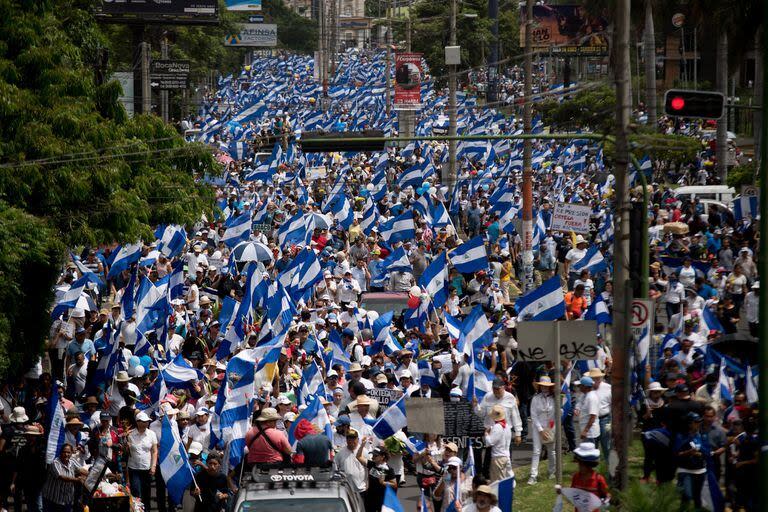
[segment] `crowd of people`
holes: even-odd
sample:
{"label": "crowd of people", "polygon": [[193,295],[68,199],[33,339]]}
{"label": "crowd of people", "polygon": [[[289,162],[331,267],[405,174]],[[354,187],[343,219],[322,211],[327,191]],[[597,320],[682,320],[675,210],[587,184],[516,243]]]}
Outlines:
{"label": "crowd of people", "polygon": [[[580,466],[570,485],[610,500],[608,483],[595,469],[611,449],[611,351],[613,192],[600,149],[583,140],[557,142],[543,137],[534,143],[534,220],[532,286],[526,284],[520,228],[522,145],[505,141],[459,144],[459,173],[455,191],[442,186],[440,176],[449,152],[445,143],[415,143],[378,153],[303,154],[293,139],[281,137],[262,161],[238,144],[258,133],[310,130],[322,126],[396,130],[395,118],[385,117],[378,91],[355,92],[346,84],[383,73],[382,57],[349,51],[338,68],[337,97],[327,113],[317,110],[310,61],[297,56],[264,57],[240,76],[223,79],[196,123],[227,169],[223,177],[205,177],[217,193],[217,211],[194,226],[159,226],[155,241],[93,247],[73,255],[60,279],[46,353],[37,366],[2,383],[0,457],[5,461],[0,490],[4,507],[11,496],[16,510],[72,511],[86,500],[86,468],[100,457],[146,509],[223,511],[236,493],[244,471],[251,467],[292,464],[334,467],[362,494],[367,512],[380,511],[388,487],[396,490],[412,472],[430,510],[496,510],[502,482],[514,479],[511,453],[532,442],[530,486],[555,477],[556,459],[572,452]],[[657,306],[656,327],[649,344],[636,352],[633,401],[645,451],[644,479],[663,483],[676,479],[683,498],[701,506],[705,487],[715,494],[723,482],[727,501],[748,511],[752,505],[758,449],[755,435],[756,377],[748,359],[718,346],[725,335],[756,334],[759,281],[754,261],[759,236],[752,216],[706,211],[698,201],[678,200],[666,185],[654,182],[649,209],[650,289]],[[594,360],[532,361],[520,357],[519,322],[554,319],[596,321]],[[483,424],[484,436],[469,443],[434,432],[414,432],[398,420],[414,397],[467,403]],[[176,431],[196,478],[178,502],[172,498],[160,450],[166,422]],[[462,132],[511,133],[519,124],[464,97],[460,109]],[[553,211],[563,202],[588,205],[593,213],[582,234],[552,230]],[[446,96],[428,87],[416,130],[428,133],[441,118]],[[539,291],[554,285],[555,306],[542,318]],[[556,415],[563,419],[564,453],[555,453]],[[560,386],[565,403],[555,404],[554,389]],[[685,223],[687,230],[666,230],[665,225]]]}

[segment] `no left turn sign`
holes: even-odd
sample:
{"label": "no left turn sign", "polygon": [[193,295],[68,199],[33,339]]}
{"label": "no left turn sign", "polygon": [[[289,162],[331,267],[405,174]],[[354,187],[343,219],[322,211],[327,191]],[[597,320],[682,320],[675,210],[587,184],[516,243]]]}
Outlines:
{"label": "no left turn sign", "polygon": [[647,301],[640,301],[636,300],[632,302],[632,308],[631,323],[632,327],[640,327],[644,325],[649,320],[650,316],[650,309]]}

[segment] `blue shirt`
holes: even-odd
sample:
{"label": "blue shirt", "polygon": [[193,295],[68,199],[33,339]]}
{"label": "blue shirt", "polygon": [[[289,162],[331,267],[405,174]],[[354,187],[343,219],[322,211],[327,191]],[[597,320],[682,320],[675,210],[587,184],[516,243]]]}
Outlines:
{"label": "blue shirt", "polygon": [[90,359],[94,355],[96,354],[96,349],[94,344],[92,340],[86,338],[81,344],[75,339],[70,342],[67,346],[67,353],[70,357],[74,357],[76,353],[80,352],[84,353],[86,359]]}

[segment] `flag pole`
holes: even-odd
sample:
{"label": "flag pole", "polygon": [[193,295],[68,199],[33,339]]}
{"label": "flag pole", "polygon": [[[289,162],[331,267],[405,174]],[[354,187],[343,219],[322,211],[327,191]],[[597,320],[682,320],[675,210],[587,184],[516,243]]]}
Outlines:
{"label": "flag pole", "polygon": [[555,378],[556,383],[554,391],[555,440],[554,453],[556,464],[556,482],[559,486],[562,482],[562,414],[561,381],[560,338],[560,334],[561,322],[556,321],[556,331],[554,352]]}

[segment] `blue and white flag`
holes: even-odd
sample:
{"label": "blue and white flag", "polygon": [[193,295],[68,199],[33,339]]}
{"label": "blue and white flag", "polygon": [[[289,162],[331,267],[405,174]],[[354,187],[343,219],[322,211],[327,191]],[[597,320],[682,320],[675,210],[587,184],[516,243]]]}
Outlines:
{"label": "blue and white flag", "polygon": [[380,416],[372,428],[373,432],[379,439],[384,440],[392,436],[399,431],[407,426],[407,422],[405,406],[405,395],[393,404],[391,404]]}
{"label": "blue and white flag", "polygon": [[367,236],[371,234],[374,227],[379,220],[379,213],[377,208],[369,196],[366,201],[361,219],[360,220],[360,227],[363,233]]}
{"label": "blue and white flag", "polygon": [[61,448],[64,443],[66,422],[65,413],[60,400],[59,392],[59,388],[54,378],[48,405],[48,418],[50,418],[45,456],[46,460],[46,464],[51,464],[55,458],[59,455]]}
{"label": "blue and white flag", "polygon": [[758,218],[759,214],[759,204],[757,196],[743,196],[733,201],[733,209],[735,220],[742,220],[748,218],[753,220]]}
{"label": "blue and white flag", "polygon": [[489,268],[489,263],[484,241],[482,236],[478,236],[466,242],[465,242],[450,252],[449,258],[451,263],[456,270],[461,273],[470,273]]}
{"label": "blue and white flag", "polygon": [[596,320],[597,324],[599,325],[612,323],[612,317],[605,302],[602,297],[602,294],[598,294],[595,299],[587,310],[584,317],[585,320]]}
{"label": "blue and white flag", "polygon": [[[395,490],[391,486],[386,486],[386,488],[383,503],[381,507],[381,512],[405,512],[397,497]],[[423,509],[422,512],[428,512]]]}
{"label": "blue and white flag", "polygon": [[90,281],[88,277],[85,276],[73,282],[70,286],[69,290],[66,291],[51,312],[51,318],[56,319],[69,309],[75,308],[80,300],[83,293],[87,285]]}
{"label": "blue and white flag", "polygon": [[704,307],[701,312],[699,324],[699,333],[706,338],[709,334],[710,331],[714,330],[723,333],[725,332],[721,323],[714,312],[708,307]]}
{"label": "blue and white flag", "polygon": [[757,403],[759,400],[758,391],[758,380],[759,376],[757,372],[753,372],[752,366],[746,364],[746,379],[745,392],[748,403],[751,404]]}
{"label": "blue and white flag", "polygon": [[304,243],[306,246],[306,240],[311,237],[311,231],[308,235],[304,216],[302,212],[298,212],[298,213],[283,223],[278,231],[278,241],[281,249],[285,248],[290,243]]}
{"label": "blue and white flag", "polygon": [[222,442],[227,446],[229,453],[225,462],[229,468],[234,468],[241,461],[245,444],[245,436],[250,427],[251,411],[251,401],[255,394],[254,375],[255,360],[252,351],[245,350],[235,355],[228,363],[224,381],[217,394],[217,401],[214,408],[215,416],[219,419],[216,423],[216,428],[211,428],[211,444],[215,445],[217,440]]}
{"label": "blue and white flag", "polygon": [[495,377],[486,367],[482,361],[475,355],[471,361],[471,366],[472,372],[469,378],[467,390],[467,400],[471,402],[472,398],[476,398],[479,403],[485,395],[492,392],[492,383]]}
{"label": "blue and white flag", "polygon": [[169,363],[160,372],[169,389],[183,388],[187,388],[196,382],[205,380],[205,376],[201,371],[194,368],[179,354]]}
{"label": "blue and white flag", "polygon": [[514,491],[516,486],[515,476],[510,477],[506,478],[490,484],[491,489],[495,492],[498,499],[498,503],[497,505],[501,510],[508,511],[513,510]]}
{"label": "blue and white flag", "polygon": [[315,361],[314,361],[304,369],[299,386],[296,393],[297,402],[299,406],[306,405],[311,397],[316,396],[325,396],[326,393],[323,379],[323,375]]}
{"label": "blue and white flag", "polygon": [[161,475],[166,485],[169,496],[175,504],[180,505],[185,491],[189,488],[194,480],[192,469],[189,463],[187,451],[183,446],[175,423],[172,425],[167,415],[162,415],[162,426],[158,457]]}
{"label": "blue and white flag", "polygon": [[390,262],[385,269],[389,272],[393,272],[397,271],[402,272],[408,272],[412,273],[413,271],[409,258],[403,246],[401,245],[392,252],[391,257],[391,264]]}
{"label": "blue and white flag", "polygon": [[491,344],[493,340],[491,328],[481,304],[477,304],[465,319],[462,326],[462,331],[457,343],[456,348],[458,352],[473,358],[474,353]]}
{"label": "blue and white flag", "polygon": [[515,304],[515,309],[518,315],[519,320],[543,321],[560,319],[566,315],[564,296],[559,275],[556,275],[546,281],[538,288],[527,293],[519,298]]}
{"label": "blue and white flag", "polygon": [[415,225],[413,219],[413,214],[411,210],[407,210],[406,212],[390,220],[380,229],[380,233],[383,239],[389,244],[393,244],[405,240],[415,238]]}
{"label": "blue and white flag", "polygon": [[292,447],[295,447],[297,441],[295,437],[295,430],[300,421],[305,419],[311,423],[332,440],[333,434],[331,421],[324,406],[322,404],[319,396],[313,396],[310,400],[306,407],[299,415],[289,428],[287,433],[289,442]]}
{"label": "blue and white flag", "polygon": [[331,331],[329,338],[329,347],[332,355],[330,368],[337,364],[341,364],[344,369],[348,370],[351,365],[351,361],[349,356],[345,350],[340,336],[338,330],[335,329]]}
{"label": "blue and white flag", "polygon": [[112,262],[107,275],[107,279],[113,279],[121,272],[129,268],[131,264],[136,263],[140,260],[143,246],[140,242],[135,244],[126,244],[120,248]]}
{"label": "blue and white flag", "polygon": [[606,269],[608,265],[606,260],[600,251],[598,246],[592,246],[587,251],[583,258],[573,263],[569,269],[573,272],[579,272],[583,270],[588,270],[593,274]]}
{"label": "blue and white flag", "polygon": [[718,387],[717,392],[721,401],[728,402],[732,402],[734,388],[732,380],[726,373],[726,364],[722,359],[719,370]]}
{"label": "blue and white flag", "polygon": [[181,253],[187,241],[187,236],[183,227],[176,225],[169,225],[163,227],[162,231],[158,233],[159,229],[155,234],[159,241],[157,250],[168,258],[171,258]]}
{"label": "blue and white flag", "polygon": [[419,360],[417,364],[418,369],[419,373],[419,383],[423,385],[425,384],[433,388],[437,388],[439,384],[439,380],[431,366],[430,362],[427,360]]}
{"label": "blue and white flag", "polygon": [[424,271],[420,277],[418,283],[430,296],[435,307],[440,308],[444,305],[448,297],[448,289],[447,285],[448,279],[448,270],[446,252],[440,253]]}
{"label": "blue and white flag", "polygon": [[225,232],[221,240],[227,247],[232,248],[240,243],[248,240],[251,233],[251,216],[249,210],[236,217],[229,218]]}
{"label": "blue and white flag", "polygon": [[445,326],[451,339],[457,340],[461,337],[462,331],[462,322],[446,312],[444,316],[445,322]]}
{"label": "blue and white flag", "polygon": [[354,212],[349,201],[346,196],[339,196],[330,208],[337,222],[346,230],[352,226],[354,219]]}
{"label": "blue and white flag", "polygon": [[426,449],[426,443],[412,436],[413,437],[409,437],[404,441],[405,447],[411,455],[416,455],[420,453]]}

